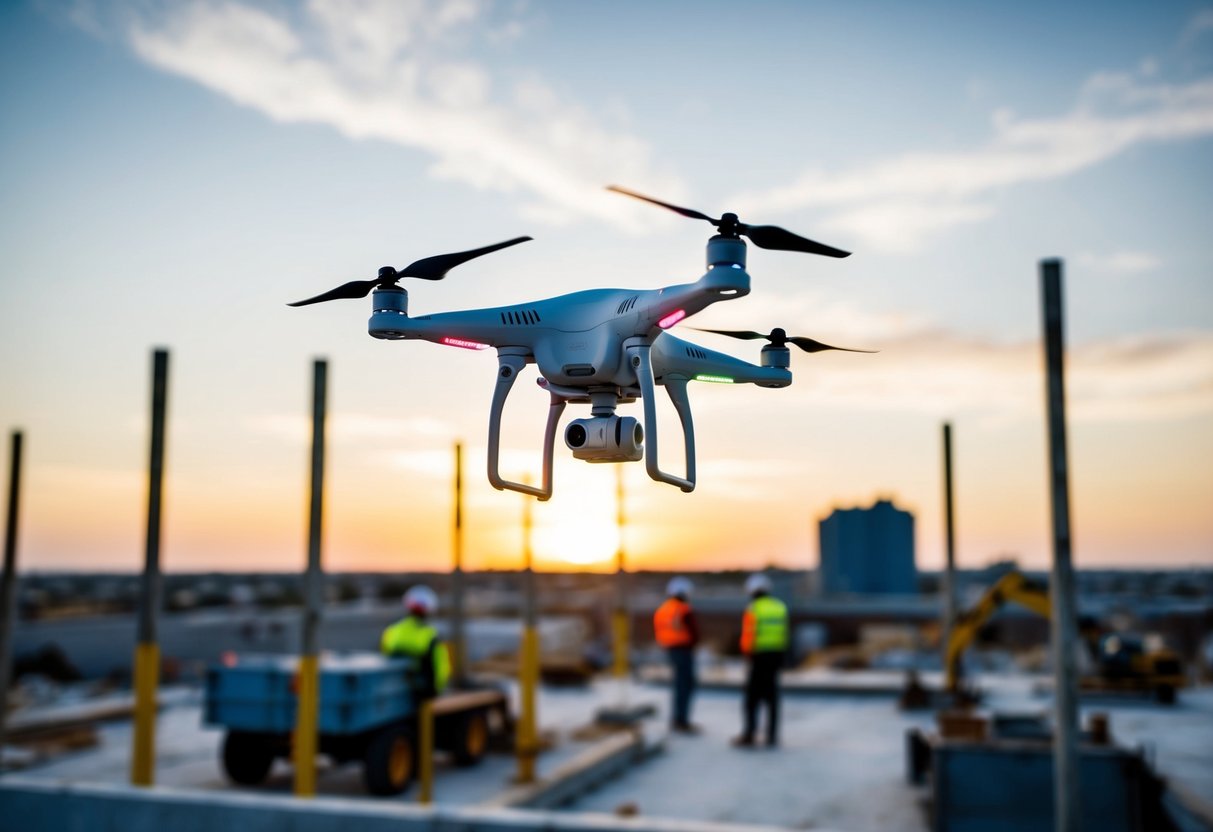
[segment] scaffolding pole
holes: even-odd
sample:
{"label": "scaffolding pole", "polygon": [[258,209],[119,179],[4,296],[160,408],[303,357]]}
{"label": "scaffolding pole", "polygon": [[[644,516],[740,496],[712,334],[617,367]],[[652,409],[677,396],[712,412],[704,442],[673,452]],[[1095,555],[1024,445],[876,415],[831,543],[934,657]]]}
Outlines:
{"label": "scaffolding pole", "polygon": [[[524,495],[522,523],[524,568],[523,573],[524,615],[519,665],[520,715],[516,728],[517,770],[517,782],[525,784],[535,782],[535,761],[538,751],[538,739],[536,723],[536,691],[539,674],[539,646],[537,630],[537,603],[532,546],[532,501],[528,495]],[[529,477],[524,477],[523,484],[529,484]]]}
{"label": "scaffolding pole", "polygon": [[623,464],[616,464],[616,491],[618,539],[616,557],[616,600],[613,618],[613,633],[614,655],[613,671],[616,678],[622,682],[626,679],[629,671],[629,650],[630,638],[627,599],[627,578],[625,558],[625,500]]}
{"label": "scaffolding pole", "polygon": [[452,656],[452,675],[455,687],[462,687],[465,683],[466,665],[466,650],[464,597],[463,548],[463,490],[462,467],[462,443],[457,442],[454,447],[454,497],[453,520],[453,564],[451,578],[451,630],[450,645]]}
{"label": "scaffolding pole", "polygon": [[8,703],[7,695],[11,677],[11,643],[15,620],[14,600],[17,578],[16,567],[17,545],[17,532],[20,490],[20,476],[23,446],[23,433],[15,429],[11,435],[10,472],[3,557],[3,571],[0,575],[0,773],[4,770],[3,751],[5,744],[5,726]]}
{"label": "scaffolding pole", "polygon": [[161,523],[169,353],[164,349],[156,349],[153,353],[151,419],[147,526],[145,542],[145,561],[141,585],[133,676],[135,700],[130,781],[135,786],[150,786],[154,784],[155,762],[156,700],[159,677],[159,652],[157,625],[162,602],[162,578],[160,566]]}
{"label": "scaffolding pole", "polygon": [[323,601],[323,577],[321,560],[327,383],[327,361],[317,358],[313,365],[312,437],[307,566],[304,583],[305,608],[302,632],[302,648],[298,670],[298,693],[296,723],[293,740],[294,794],[300,797],[314,797],[316,781],[316,756],[318,749],[319,678],[318,665],[318,633]]}
{"label": "scaffolding pole", "polygon": [[1072,545],[1070,521],[1065,409],[1062,262],[1056,258],[1040,262],[1045,350],[1046,387],[1053,550],[1051,590],[1051,645],[1055,679],[1054,791],[1056,832],[1078,832],[1080,825],[1080,801],[1077,744],[1078,733],[1077,674],[1074,651],[1077,640],[1076,606],[1071,555]]}
{"label": "scaffolding pole", "polygon": [[953,468],[951,423],[944,423],[942,431],[943,439],[943,462],[945,537],[946,545],[946,565],[943,586],[944,597],[943,602],[942,640],[941,644],[945,654],[956,618],[955,548],[955,536],[953,490]]}

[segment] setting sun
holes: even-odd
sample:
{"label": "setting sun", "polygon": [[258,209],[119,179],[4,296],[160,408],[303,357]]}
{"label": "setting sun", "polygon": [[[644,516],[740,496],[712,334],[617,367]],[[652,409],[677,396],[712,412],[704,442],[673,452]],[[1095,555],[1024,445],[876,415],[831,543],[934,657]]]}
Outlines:
{"label": "setting sun", "polygon": [[560,472],[563,477],[562,490],[557,490],[550,502],[536,505],[534,513],[533,548],[537,567],[547,569],[571,566],[583,567],[614,568],[614,558],[620,541],[616,521],[615,476],[601,476],[605,469],[598,466],[578,468],[570,466],[570,470]]}

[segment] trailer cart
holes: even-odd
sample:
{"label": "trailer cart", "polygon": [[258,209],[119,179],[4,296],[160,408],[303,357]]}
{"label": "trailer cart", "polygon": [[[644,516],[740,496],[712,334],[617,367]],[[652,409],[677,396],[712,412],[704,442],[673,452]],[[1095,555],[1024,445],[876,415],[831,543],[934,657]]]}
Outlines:
{"label": "trailer cart", "polygon": [[[361,761],[367,790],[379,796],[403,793],[412,780],[417,766],[417,701],[413,687],[414,662],[406,658],[389,658],[368,654],[321,655],[319,674],[318,749],[338,763]],[[297,658],[284,656],[239,656],[208,669],[203,722],[226,730],[220,760],[229,779],[243,785],[256,785],[265,781],[276,757],[289,760],[297,706]],[[511,725],[505,693],[495,688],[447,692],[433,700],[435,749],[448,751],[457,765],[473,765],[481,759],[493,738],[507,736]]]}

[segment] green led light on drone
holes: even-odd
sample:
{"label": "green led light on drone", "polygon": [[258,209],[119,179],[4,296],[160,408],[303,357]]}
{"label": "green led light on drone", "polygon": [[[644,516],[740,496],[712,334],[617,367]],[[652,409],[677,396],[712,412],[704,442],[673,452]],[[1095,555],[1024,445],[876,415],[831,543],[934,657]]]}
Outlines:
{"label": "green led light on drone", "polygon": [[717,383],[725,383],[730,384],[735,383],[733,379],[728,377],[704,374],[700,374],[695,377],[695,380],[699,381]]}

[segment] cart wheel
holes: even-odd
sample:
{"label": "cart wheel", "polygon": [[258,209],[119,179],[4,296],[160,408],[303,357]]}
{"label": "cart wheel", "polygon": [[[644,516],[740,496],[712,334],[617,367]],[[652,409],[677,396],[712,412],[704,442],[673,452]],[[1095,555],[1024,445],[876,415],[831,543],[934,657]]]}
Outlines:
{"label": "cart wheel", "polygon": [[375,735],[368,744],[364,760],[364,780],[367,790],[372,794],[384,796],[400,794],[407,788],[414,776],[416,750],[411,732],[402,726],[383,730]]}
{"label": "cart wheel", "polygon": [[1161,704],[1170,705],[1174,704],[1176,700],[1176,692],[1173,686],[1164,684],[1157,687],[1155,691],[1155,700]]}
{"label": "cart wheel", "polygon": [[233,731],[226,734],[222,749],[222,763],[227,776],[234,782],[244,785],[257,785],[264,782],[270,771],[275,755],[272,745],[264,737],[243,732]]}
{"label": "cart wheel", "polygon": [[482,710],[467,713],[459,722],[456,728],[452,751],[456,765],[463,766],[476,765],[484,755],[489,743],[489,727],[486,713]]}

